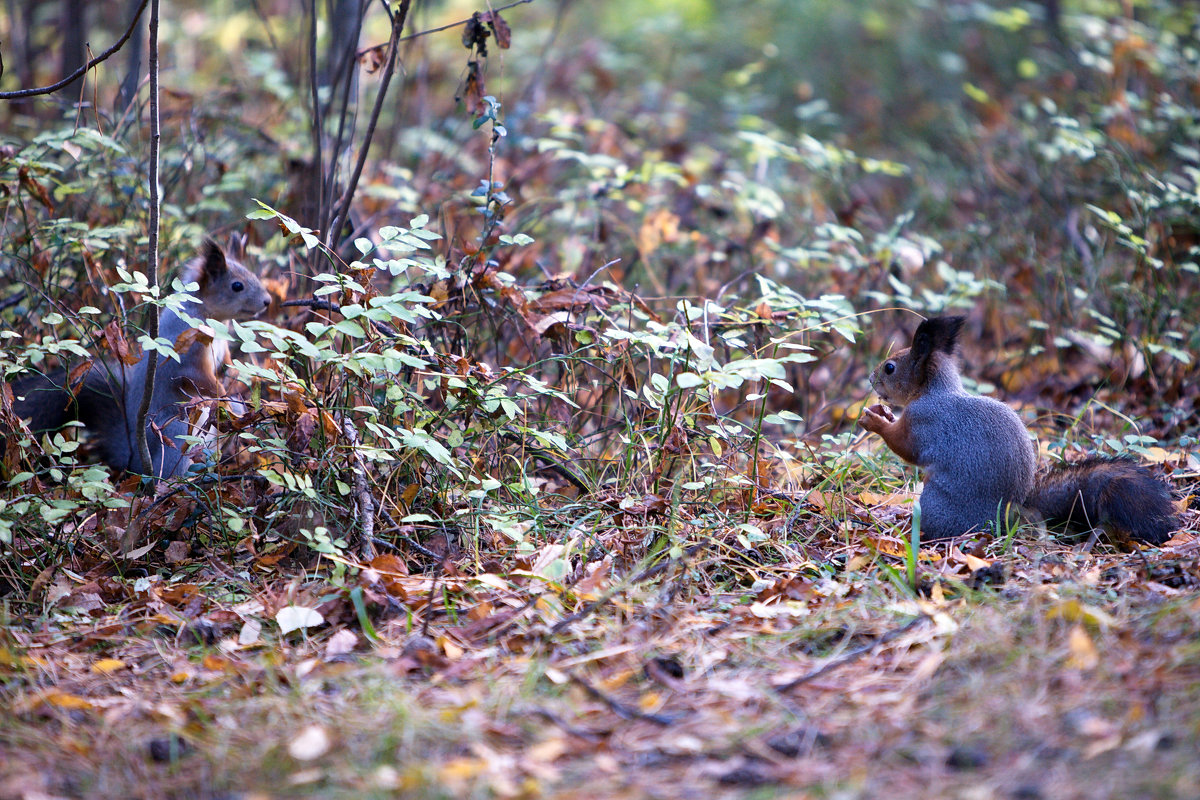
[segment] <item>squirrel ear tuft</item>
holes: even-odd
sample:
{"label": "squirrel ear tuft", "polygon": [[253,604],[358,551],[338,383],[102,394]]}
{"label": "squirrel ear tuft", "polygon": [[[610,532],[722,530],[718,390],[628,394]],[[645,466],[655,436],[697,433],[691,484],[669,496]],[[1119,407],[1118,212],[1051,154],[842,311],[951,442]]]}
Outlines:
{"label": "squirrel ear tuft", "polygon": [[235,259],[240,260],[245,258],[245,254],[248,237],[246,234],[235,231],[230,233],[225,250],[227,257],[231,256]]}
{"label": "squirrel ear tuft", "polygon": [[186,283],[194,282],[203,287],[218,279],[227,272],[228,268],[225,254],[221,247],[212,240],[206,238],[199,249],[198,256],[187,262],[180,271],[179,277]]}
{"label": "squirrel ear tuft", "polygon": [[228,268],[224,251],[215,241],[206,238],[202,244],[200,251],[204,273],[211,276],[225,272]]}
{"label": "squirrel ear tuft", "polygon": [[224,251],[213,240],[206,238],[199,249],[198,254],[183,265],[179,273],[180,279],[186,283],[197,282],[203,287],[226,272],[228,268]]}
{"label": "squirrel ear tuft", "polygon": [[954,352],[958,336],[965,321],[965,316],[941,316],[927,319],[920,324],[914,334],[912,342],[912,349],[919,358],[938,351],[950,354]]}

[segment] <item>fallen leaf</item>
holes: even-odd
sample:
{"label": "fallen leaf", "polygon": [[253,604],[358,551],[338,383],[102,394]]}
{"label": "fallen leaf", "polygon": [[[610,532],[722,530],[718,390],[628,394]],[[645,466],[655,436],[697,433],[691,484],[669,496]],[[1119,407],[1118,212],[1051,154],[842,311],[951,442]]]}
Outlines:
{"label": "fallen leaf", "polygon": [[331,744],[329,736],[322,726],[313,724],[306,727],[288,744],[288,751],[292,757],[301,761],[309,761],[317,759],[329,751]]}
{"label": "fallen leaf", "polygon": [[314,609],[295,605],[291,605],[280,609],[275,616],[275,620],[284,635],[299,629],[306,629],[322,625],[325,621],[322,615]]}
{"label": "fallen leaf", "polygon": [[246,620],[239,632],[237,641],[239,645],[244,647],[256,643],[259,639],[262,627],[262,623],[256,619]]}
{"label": "fallen leaf", "polygon": [[45,703],[52,706],[68,710],[89,710],[93,708],[93,704],[87,699],[73,694],[56,691],[51,691],[42,698]]}
{"label": "fallen leaf", "polygon": [[358,644],[358,637],[353,631],[346,629],[342,629],[333,634],[327,643],[325,649],[325,659],[328,660],[352,652]]}
{"label": "fallen leaf", "polygon": [[1072,599],[1065,601],[1050,609],[1047,613],[1048,619],[1061,619],[1068,622],[1081,622],[1098,628],[1107,628],[1116,626],[1116,620],[1106,612],[1098,608],[1080,603],[1078,600]]}
{"label": "fallen leaf", "polygon": [[1099,655],[1091,638],[1086,631],[1082,624],[1075,624],[1069,634],[1068,643],[1070,654],[1066,662],[1067,667],[1086,671],[1093,669],[1099,664]]}

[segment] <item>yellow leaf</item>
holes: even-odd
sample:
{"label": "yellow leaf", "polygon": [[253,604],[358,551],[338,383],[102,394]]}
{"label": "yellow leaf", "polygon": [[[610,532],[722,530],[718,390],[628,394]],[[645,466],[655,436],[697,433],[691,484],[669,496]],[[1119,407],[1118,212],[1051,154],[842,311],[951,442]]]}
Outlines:
{"label": "yellow leaf", "polygon": [[641,711],[646,712],[652,712],[661,707],[662,699],[659,693],[652,691],[648,691],[639,697],[638,705]]}
{"label": "yellow leaf", "polygon": [[607,677],[601,683],[602,687],[608,690],[613,690],[621,687],[628,683],[631,678],[635,677],[637,671],[630,669],[622,669]]}
{"label": "yellow leaf", "polygon": [[1099,656],[1093,641],[1084,628],[1082,624],[1076,624],[1070,631],[1068,642],[1070,654],[1066,662],[1067,667],[1083,670],[1092,670],[1099,664]]}
{"label": "yellow leaf", "polygon": [[439,636],[437,641],[442,648],[447,658],[454,660],[461,658],[464,653],[464,649],[445,636]]}
{"label": "yellow leaf", "polygon": [[225,657],[213,654],[207,654],[202,661],[202,665],[205,669],[219,671],[229,669],[232,665],[230,661]]}
{"label": "yellow leaf", "polygon": [[967,568],[973,572],[986,568],[991,566],[992,562],[988,560],[977,557],[967,553],[963,553],[962,557]]}
{"label": "yellow leaf", "polygon": [[930,599],[934,605],[939,607],[945,604],[945,595],[941,583],[935,582],[932,587]]}
{"label": "yellow leaf", "polygon": [[88,710],[94,707],[87,699],[68,693],[56,691],[52,691],[43,697],[44,702],[55,707],[70,710]]}
{"label": "yellow leaf", "polygon": [[443,765],[439,771],[440,777],[446,781],[463,781],[474,777],[487,770],[487,762],[481,759],[466,757],[453,759]]}
{"label": "yellow leaf", "polygon": [[1161,447],[1155,446],[1139,451],[1139,455],[1142,460],[1157,464],[1162,464],[1172,457],[1172,453]]}
{"label": "yellow leaf", "polygon": [[845,568],[845,572],[854,572],[862,569],[872,562],[872,558],[867,554],[859,554],[852,557],[847,563]]}
{"label": "yellow leaf", "polygon": [[1082,604],[1078,600],[1072,599],[1061,603],[1047,612],[1047,618],[1052,619],[1061,619],[1068,622],[1077,622],[1100,628],[1108,628],[1116,625],[1116,620],[1106,612],[1098,608]]}
{"label": "yellow leaf", "polygon": [[110,674],[119,670],[125,667],[125,662],[118,659],[101,659],[92,664],[91,670],[96,673],[101,674]]}

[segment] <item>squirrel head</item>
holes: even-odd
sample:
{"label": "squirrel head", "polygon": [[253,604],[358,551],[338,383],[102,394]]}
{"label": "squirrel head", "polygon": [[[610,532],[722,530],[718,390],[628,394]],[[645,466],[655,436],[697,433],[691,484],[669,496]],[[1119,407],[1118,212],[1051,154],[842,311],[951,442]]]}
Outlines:
{"label": "squirrel head", "polygon": [[896,353],[881,363],[870,375],[871,385],[880,397],[890,405],[903,407],[928,392],[936,377],[945,369],[956,373],[955,352],[958,335],[965,321],[964,316],[941,316],[927,319],[920,324],[914,334],[910,347]]}
{"label": "squirrel head", "polygon": [[250,319],[265,310],[270,305],[270,296],[257,276],[242,263],[228,256],[221,246],[210,239],[205,239],[197,255],[182,268],[180,276],[185,283],[196,282],[200,288],[193,295],[202,306],[203,315],[220,320],[237,319]]}

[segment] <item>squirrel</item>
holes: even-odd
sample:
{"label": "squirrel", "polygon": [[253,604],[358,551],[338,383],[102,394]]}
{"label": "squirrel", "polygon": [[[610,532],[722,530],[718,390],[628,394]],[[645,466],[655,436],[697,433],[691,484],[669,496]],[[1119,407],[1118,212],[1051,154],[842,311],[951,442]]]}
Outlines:
{"label": "squirrel", "polygon": [[[220,397],[224,392],[215,371],[228,358],[228,342],[201,335],[184,336],[197,326],[175,309],[165,308],[161,313],[158,336],[176,344],[179,360],[159,355],[147,420],[147,439],[151,460],[149,470],[142,462],[135,433],[149,359],[156,354],[148,349],[134,365],[94,363],[76,388],[70,387],[65,369],[19,379],[13,386],[13,409],[36,435],[56,430],[70,421],[80,420],[98,442],[103,460],[114,468],[162,477],[185,475],[192,464],[182,437],[192,432],[184,408],[191,399]],[[255,317],[269,306],[272,299],[256,274],[240,262],[226,256],[222,248],[211,240],[205,240],[197,256],[184,266],[179,275],[184,284],[195,282],[200,287],[182,301],[182,314],[195,319],[240,320]]]}
{"label": "squirrel", "polygon": [[995,399],[968,394],[963,388],[955,351],[964,316],[943,316],[923,320],[913,335],[911,346],[884,360],[871,374],[870,383],[884,403],[866,407],[858,422],[867,431],[879,434],[894,453],[924,470],[924,488],[920,497],[922,537],[939,541],[973,531],[983,531],[1013,511],[1044,520],[1048,526],[1078,533],[1097,528],[1114,529],[1153,546],[1165,542],[1178,525],[1168,488],[1130,458],[1093,457],[1038,472],[1033,444],[1024,424],[1011,408]]}

